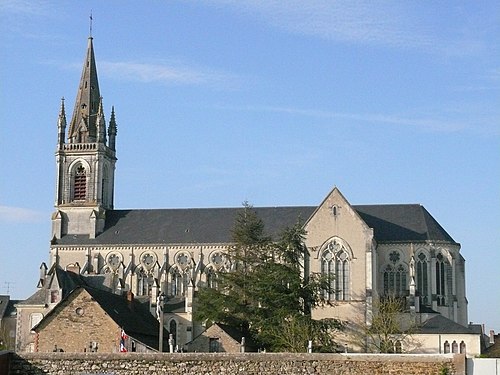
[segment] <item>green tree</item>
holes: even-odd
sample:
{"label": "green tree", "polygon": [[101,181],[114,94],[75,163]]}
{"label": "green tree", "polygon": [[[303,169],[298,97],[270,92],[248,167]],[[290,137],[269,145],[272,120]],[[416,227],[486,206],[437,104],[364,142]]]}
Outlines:
{"label": "green tree", "polygon": [[245,203],[243,209],[237,217],[233,231],[233,244],[226,255],[232,266],[231,271],[219,275],[218,289],[201,288],[198,294],[198,305],[195,316],[196,320],[224,323],[238,328],[265,348],[274,351],[306,351],[308,340],[314,340],[315,346],[327,350],[332,350],[334,345],[332,330],[340,328],[340,323],[333,319],[317,321],[311,319],[310,310],[325,303],[321,291],[329,285],[320,277],[314,276],[305,278],[303,270],[304,256],[307,250],[304,245],[305,233],[300,222],[291,228],[285,229],[276,242],[265,234],[264,224],[249,204]]}

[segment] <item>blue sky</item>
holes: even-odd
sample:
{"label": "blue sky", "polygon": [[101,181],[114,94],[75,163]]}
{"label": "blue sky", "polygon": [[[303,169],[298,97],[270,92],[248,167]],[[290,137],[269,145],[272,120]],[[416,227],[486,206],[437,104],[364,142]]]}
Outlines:
{"label": "blue sky", "polygon": [[422,203],[461,246],[466,261],[469,319],[500,332],[500,140],[500,9],[496,1],[465,2],[287,1],[151,1],[147,2],[105,1],[74,2],[3,0],[0,4],[0,48],[0,158],[0,293],[6,294],[8,285],[13,298],[26,298],[35,290],[40,262],[48,262],[51,216],[54,200],[56,125],[61,97],[65,96],[68,116],[72,113],[89,33],[89,13],[93,13],[93,36],[101,90],[107,118],[114,104],[118,126],[115,208],[236,207],[246,200],[257,206],[316,205],[336,185],[352,204]]}

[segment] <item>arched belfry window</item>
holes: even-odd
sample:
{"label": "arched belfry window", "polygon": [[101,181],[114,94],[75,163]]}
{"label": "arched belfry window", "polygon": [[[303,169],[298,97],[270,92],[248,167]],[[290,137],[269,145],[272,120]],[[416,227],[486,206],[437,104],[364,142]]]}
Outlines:
{"label": "arched belfry window", "polygon": [[426,254],[422,252],[417,255],[416,260],[416,267],[417,287],[417,291],[421,298],[421,303],[425,305],[429,305],[428,290],[428,262]]}
{"label": "arched belfry window", "polygon": [[74,176],[73,185],[73,200],[77,201],[86,199],[87,189],[87,179],[86,172],[85,168],[80,164],[76,169]]}
{"label": "arched belfry window", "polygon": [[350,292],[350,258],[349,253],[345,245],[335,238],[334,240],[327,245],[322,254],[321,261],[321,273],[327,280],[329,288],[324,293],[324,297],[329,300],[345,301],[349,300]]}

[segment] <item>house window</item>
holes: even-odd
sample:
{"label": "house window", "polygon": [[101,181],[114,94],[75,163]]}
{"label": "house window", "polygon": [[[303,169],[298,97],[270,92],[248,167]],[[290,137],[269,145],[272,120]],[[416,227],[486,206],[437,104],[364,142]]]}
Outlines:
{"label": "house window", "polygon": [[452,344],[452,353],[458,353],[458,345],[456,341],[454,340]]}
{"label": "house window", "polygon": [[443,254],[439,253],[436,259],[436,272],[435,276],[436,282],[436,290],[437,306],[446,306],[446,301],[445,297],[446,293],[446,287],[445,283],[446,279],[446,264]]}
{"label": "house window", "polygon": [[420,253],[417,257],[416,266],[417,286],[417,290],[421,298],[421,302],[424,306],[429,304],[428,293],[428,264],[426,255],[424,253]]}
{"label": "house window", "polygon": [[348,253],[344,247],[337,241],[335,240],[330,243],[322,254],[321,263],[321,270],[322,274],[327,280],[329,288],[324,293],[324,297],[329,300],[345,301],[349,299],[350,271],[350,261]]}
{"label": "house window", "polygon": [[57,290],[53,290],[51,291],[50,292],[50,303],[57,303],[59,300],[59,291]]}
{"label": "house window", "polygon": [[220,347],[219,338],[211,338],[213,337],[209,338],[209,352],[214,353],[216,353],[220,351]]}
{"label": "house window", "polygon": [[87,181],[85,168],[84,167],[80,165],[76,170],[75,177],[74,175],[74,180],[73,199],[76,200],[85,200],[86,198],[86,185]]}
{"label": "house window", "polygon": [[407,271],[405,267],[401,264],[397,265],[387,265],[384,270],[383,275],[384,293],[387,297],[388,295],[395,296],[405,296],[407,288]]}

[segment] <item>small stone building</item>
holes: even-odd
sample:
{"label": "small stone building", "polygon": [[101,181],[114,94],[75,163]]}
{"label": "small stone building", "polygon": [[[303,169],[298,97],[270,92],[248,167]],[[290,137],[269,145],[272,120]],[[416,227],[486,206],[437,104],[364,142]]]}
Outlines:
{"label": "small stone building", "polygon": [[251,351],[255,351],[254,345],[246,339],[243,333],[232,327],[220,323],[216,323],[212,325],[193,340],[185,345],[185,349],[190,352],[210,352],[214,353],[218,352],[237,353]]}
{"label": "small stone building", "polygon": [[16,324],[16,318],[17,314],[15,304],[19,301],[15,300],[11,300],[9,295],[0,295],[0,350],[6,349],[13,350],[15,346]]}
{"label": "small stone building", "polygon": [[[120,351],[120,342],[122,338],[122,329],[125,334],[124,345],[125,351],[150,352],[156,352],[158,348],[159,336],[159,323],[149,311],[149,307],[135,300],[132,293],[128,293],[125,297],[101,290],[80,285],[56,306],[34,327],[35,336],[35,351],[42,352],[62,351],[67,352],[104,352],[111,353]],[[168,332],[164,332],[164,337],[168,337]]]}

